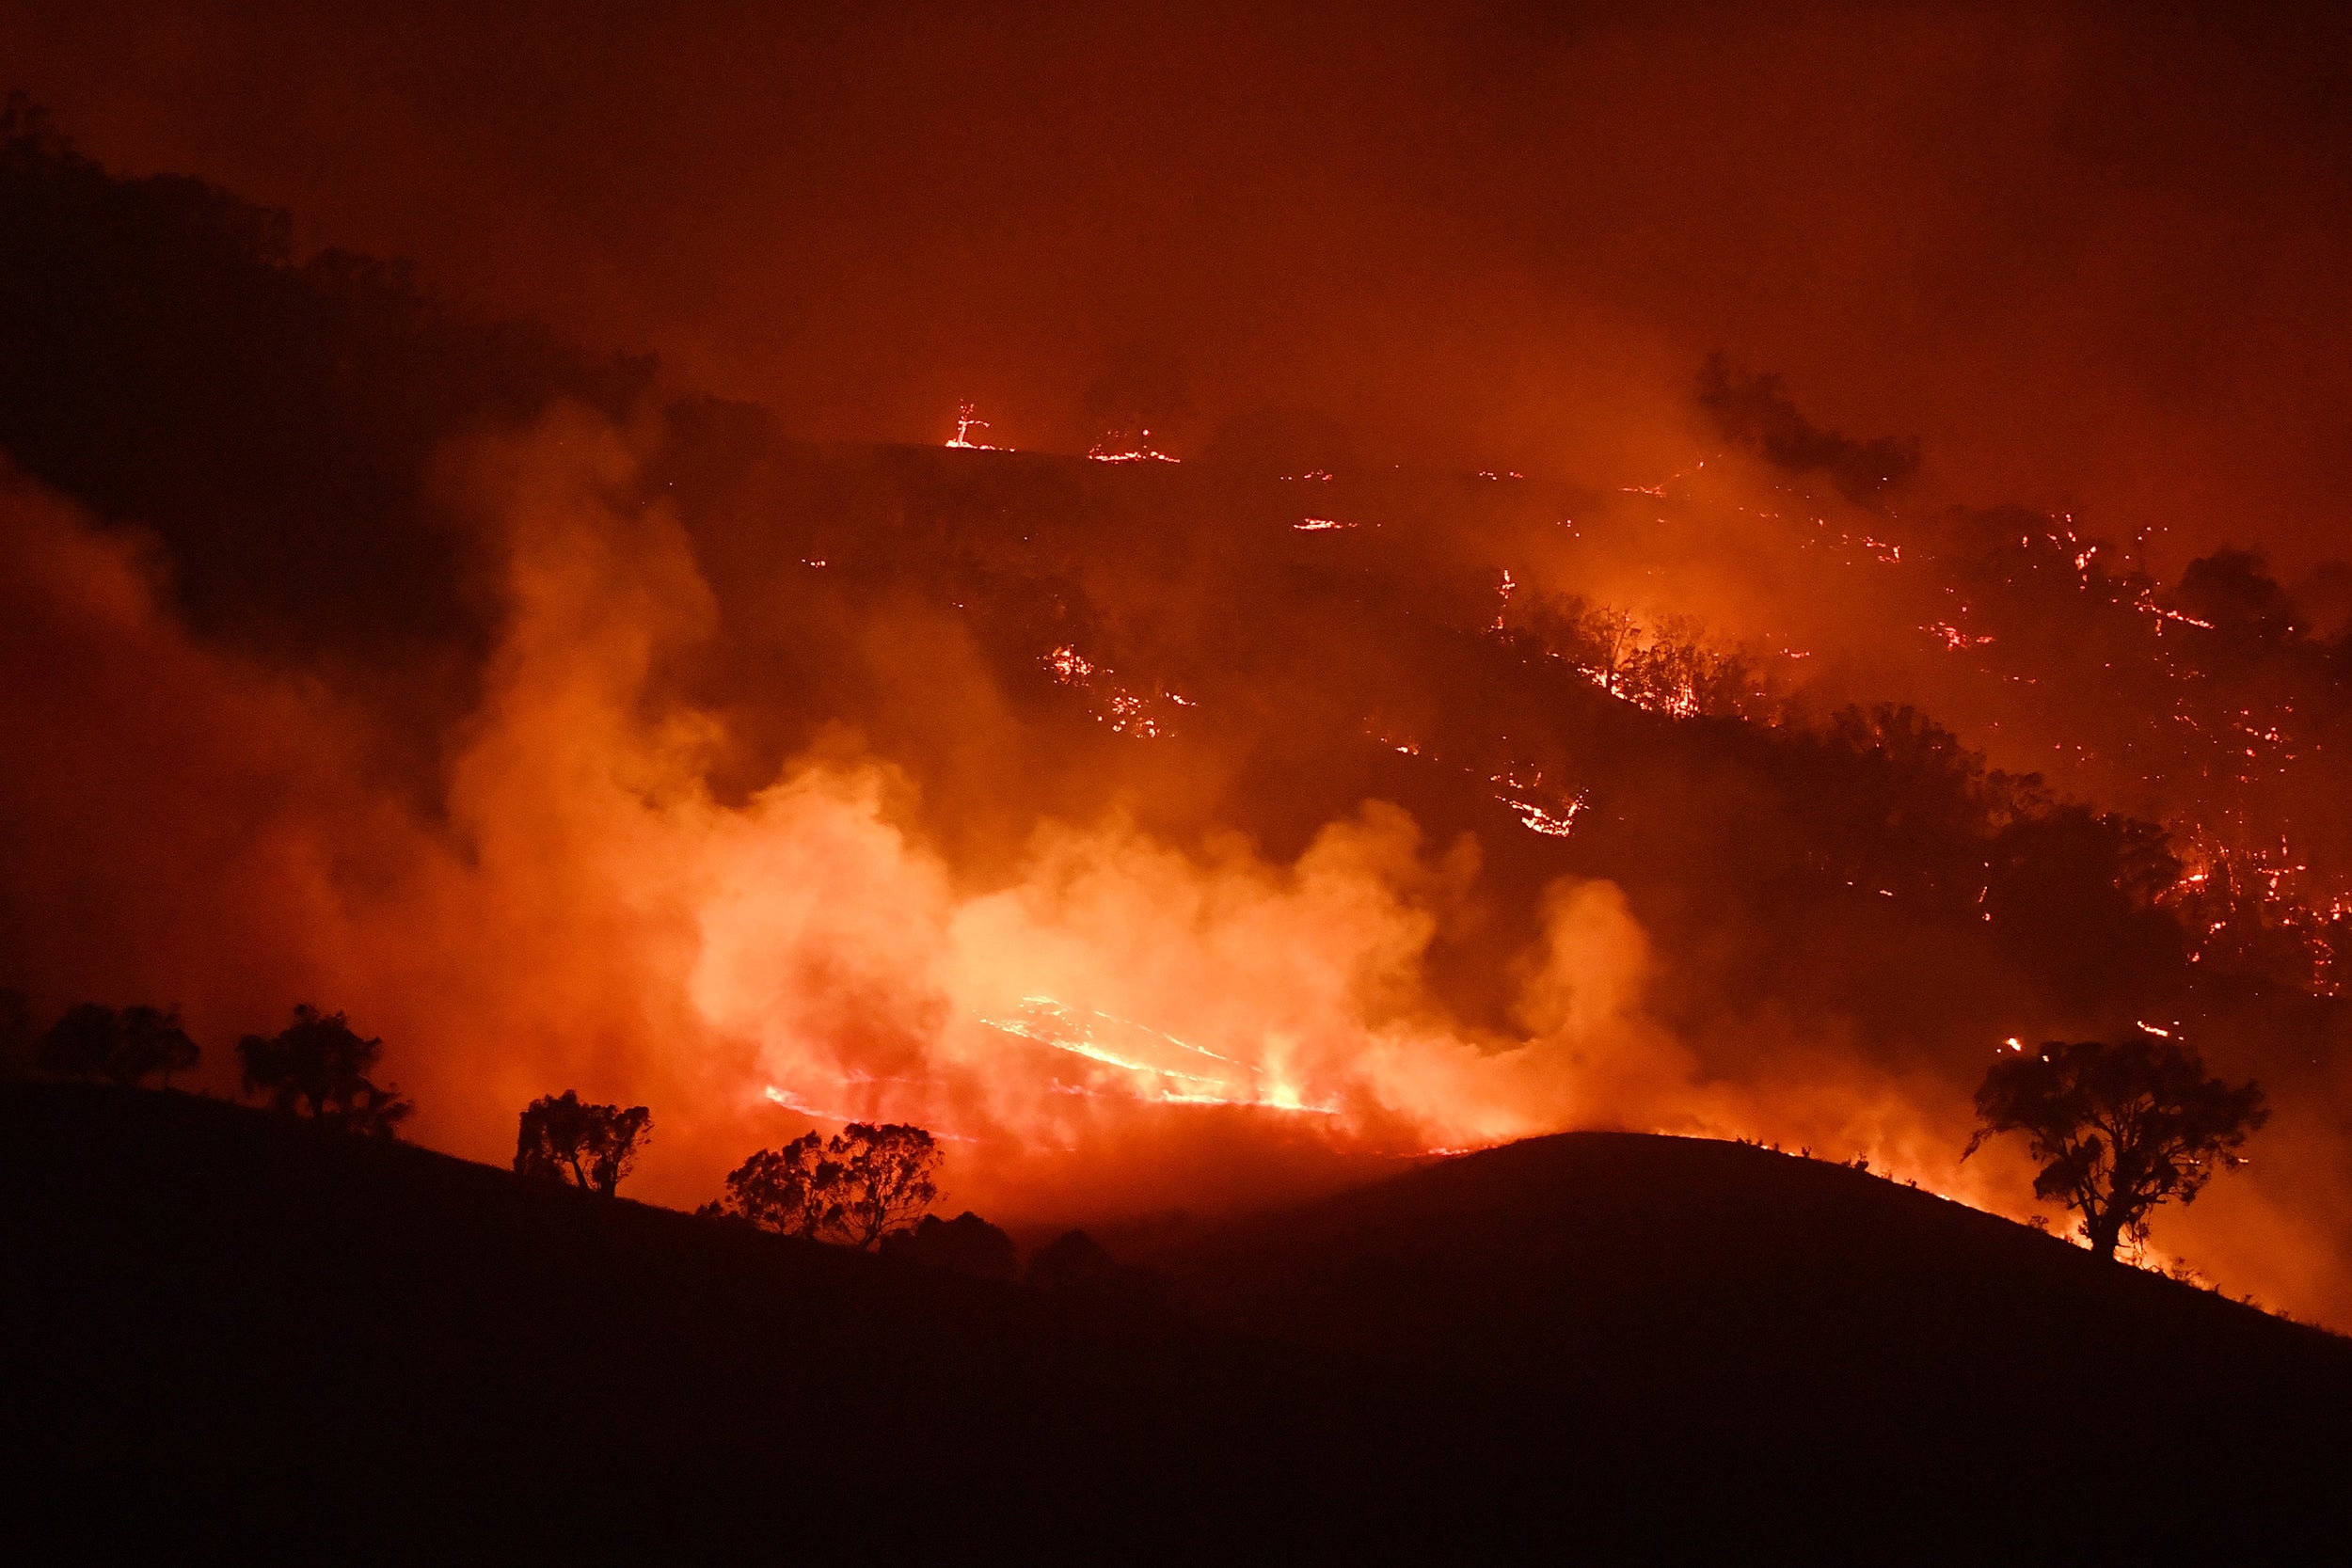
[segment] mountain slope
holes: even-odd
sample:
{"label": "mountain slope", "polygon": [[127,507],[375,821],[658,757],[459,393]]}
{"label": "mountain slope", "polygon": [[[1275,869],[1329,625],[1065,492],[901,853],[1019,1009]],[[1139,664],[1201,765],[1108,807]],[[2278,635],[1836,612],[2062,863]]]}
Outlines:
{"label": "mountain slope", "polygon": [[2351,1447],[2352,1343],[2153,1275],[2107,1262],[2018,1225],[1852,1170],[1740,1144],[1620,1133],[1567,1133],[1445,1161],[1339,1196],[1140,1249],[1183,1282],[1201,1321],[1462,1380],[1537,1427],[1561,1408],[1635,1452],[1753,1477],[1760,1493],[1820,1500],[1824,1495],[1954,1520],[1974,1512],[2076,1511],[2102,1530],[2137,1499],[2160,1500],[2171,1528],[2327,1510]]}
{"label": "mountain slope", "polygon": [[0,1092],[8,1385],[1,1450],[40,1504],[24,1528],[67,1528],[81,1547],[167,1524],[201,1557],[263,1544],[341,1551],[504,1540],[544,1556],[784,1552],[843,1537],[894,1552],[1005,1550],[1049,1556],[1216,1548],[1230,1555],[1476,1549],[1533,1539],[1647,1552],[1766,1544],[1836,1556],[1986,1540],[2111,1544],[2138,1533],[2241,1545],[2332,1516],[2352,1347],[1862,1176],[1731,1146],[1598,1134],[1548,1139],[1437,1165],[1319,1205],[1209,1229],[1160,1250],[1210,1327],[1076,1313],[1031,1294],[558,1189],[412,1148],[347,1141],[194,1097],[20,1085]]}

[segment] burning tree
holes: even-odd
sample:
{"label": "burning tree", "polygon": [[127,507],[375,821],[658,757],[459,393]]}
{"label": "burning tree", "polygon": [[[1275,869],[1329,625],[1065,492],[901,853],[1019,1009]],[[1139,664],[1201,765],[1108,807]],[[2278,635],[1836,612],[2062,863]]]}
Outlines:
{"label": "burning tree", "polygon": [[2206,1077],[2201,1058],[2170,1038],[2135,1038],[2115,1044],[2048,1042],[2034,1053],[2016,1048],[1989,1069],[1975,1098],[1980,1124],[1963,1159],[1994,1134],[2023,1132],[2042,1165],[2035,1180],[2036,1196],[2061,1201],[2080,1214],[2092,1252],[2112,1259],[2121,1238],[2144,1239],[2151,1212],[2168,1198],[2192,1201],[2216,1167],[2241,1164],[2234,1151],[2269,1117],[2258,1084],[2236,1085]]}
{"label": "burning tree", "polygon": [[173,1073],[193,1068],[200,1058],[198,1047],[182,1027],[178,1011],[139,1005],[120,1010],[87,1003],[73,1006],[42,1034],[36,1047],[36,1061],[42,1070],[63,1077],[94,1078],[127,1086],[159,1074],[167,1087]]}
{"label": "burning tree", "polygon": [[397,1085],[378,1086],[369,1076],[382,1054],[383,1040],[358,1037],[342,1012],[326,1016],[309,1005],[297,1005],[290,1026],[272,1037],[246,1035],[239,1043],[244,1092],[261,1095],[271,1108],[368,1135],[396,1138],[398,1125],[413,1112],[413,1103],[399,1095]]}
{"label": "burning tree", "polygon": [[575,1089],[560,1095],[541,1097],[520,1113],[517,1144],[513,1167],[517,1174],[564,1183],[609,1196],[615,1195],[620,1180],[632,1169],[641,1145],[649,1139],[652,1119],[648,1108],[582,1102]]}
{"label": "burning tree", "polygon": [[933,1176],[941,1156],[935,1140],[928,1131],[909,1125],[851,1123],[828,1141],[812,1132],[778,1149],[757,1151],[725,1180],[726,1195],[704,1212],[744,1219],[763,1228],[791,1235],[829,1238],[865,1250],[919,1220],[938,1196]]}

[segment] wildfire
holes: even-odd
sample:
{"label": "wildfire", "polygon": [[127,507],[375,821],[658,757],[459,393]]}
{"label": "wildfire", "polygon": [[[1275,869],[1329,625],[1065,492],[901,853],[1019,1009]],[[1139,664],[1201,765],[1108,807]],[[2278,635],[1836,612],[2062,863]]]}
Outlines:
{"label": "wildfire", "polygon": [[1541,772],[1523,773],[1514,767],[1492,776],[1490,782],[1502,787],[1503,792],[1495,798],[1518,816],[1525,828],[1547,836],[1570,837],[1577,816],[1585,808],[1586,795],[1581,792],[1563,802],[1546,799]]}
{"label": "wildfire", "polygon": [[1073,1006],[1046,994],[1025,995],[1010,1017],[980,1017],[978,1022],[1003,1035],[1068,1053],[1113,1070],[1108,1074],[1088,1070],[1080,1082],[1057,1085],[1061,1093],[1096,1094],[1109,1088],[1136,1099],[1166,1104],[1252,1106],[1285,1113],[1328,1116],[1340,1114],[1336,1103],[1306,1103],[1294,1086],[1262,1067],[1195,1045],[1158,1029],[1095,1009]]}
{"label": "wildfire", "polygon": [[965,402],[959,405],[956,434],[944,444],[949,449],[993,451],[1012,450],[972,438],[973,431],[989,429],[989,422],[977,417],[976,404]]}
{"label": "wildfire", "polygon": [[1991,634],[1972,635],[1954,625],[1939,622],[1921,627],[1922,631],[1941,641],[1950,650],[1955,652],[1992,644],[1995,640]]}
{"label": "wildfire", "polygon": [[1158,462],[1174,464],[1182,461],[1153,447],[1151,442],[1151,432],[1146,428],[1132,436],[1122,431],[1109,431],[1089,449],[1088,455],[1091,460],[1106,463]]}
{"label": "wildfire", "polygon": [[1155,738],[1166,733],[1166,716],[1155,711],[1162,703],[1176,708],[1191,708],[1199,705],[1190,699],[1164,689],[1143,694],[1109,679],[1114,673],[1087,658],[1073,645],[1064,644],[1052,649],[1040,661],[1057,685],[1095,690],[1097,674],[1106,677],[1100,687],[1101,706],[1095,716],[1114,732],[1143,739]]}

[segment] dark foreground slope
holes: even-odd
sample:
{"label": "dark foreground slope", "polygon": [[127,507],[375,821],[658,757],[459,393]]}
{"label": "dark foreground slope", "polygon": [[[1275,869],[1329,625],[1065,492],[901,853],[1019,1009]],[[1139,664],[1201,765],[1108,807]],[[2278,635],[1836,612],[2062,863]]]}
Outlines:
{"label": "dark foreground slope", "polygon": [[74,1534],[162,1520],[199,1547],[267,1536],[308,1550],[381,1537],[437,1544],[486,1533],[515,1538],[532,1560],[750,1547],[768,1559],[841,1533],[884,1547],[1002,1539],[1042,1550],[1107,1529],[1181,1539],[1200,1518],[1242,1518],[1268,1492],[1261,1470],[1318,1450],[1326,1390],[1229,1340],[1145,1323],[1111,1327],[992,1286],[679,1213],[547,1186],[411,1147],[361,1142],[196,1097],[53,1086],[0,1088],[8,1468],[62,1507]]}
{"label": "dark foreground slope", "polygon": [[2344,1345],[1860,1178],[1723,1146],[1598,1137],[1547,1140],[1422,1171],[1339,1200],[1200,1236],[1174,1253],[1207,1327],[1086,1314],[1002,1289],[554,1189],[416,1149],[321,1138],[261,1115],[186,1097],[21,1086],[0,1091],[6,1465],[34,1506],[17,1529],[65,1528],[85,1547],[161,1524],[185,1557],[239,1555],[262,1538],[326,1558],[361,1542],[446,1548],[503,1535],[532,1559],[796,1554],[845,1536],[886,1558],[946,1552],[1102,1557],[1206,1548],[1224,1558],[1469,1550],[1499,1543],[1887,1557],[2145,1534],[2249,1544],[2332,1510],[2352,1362]]}
{"label": "dark foreground slope", "polygon": [[2352,1463],[2352,1342],[2088,1252],[1986,1213],[1841,1166],[1735,1143],[1621,1133],[1568,1133],[1445,1161],[1375,1185],[1146,1249],[1152,1261],[1183,1281],[1198,1320],[1456,1379],[1530,1412],[1564,1408],[1636,1450],[1699,1471],[1746,1475],[1762,1493],[1928,1518],[2016,1520],[2046,1509],[2095,1538],[2118,1528],[2220,1536],[2345,1519]]}

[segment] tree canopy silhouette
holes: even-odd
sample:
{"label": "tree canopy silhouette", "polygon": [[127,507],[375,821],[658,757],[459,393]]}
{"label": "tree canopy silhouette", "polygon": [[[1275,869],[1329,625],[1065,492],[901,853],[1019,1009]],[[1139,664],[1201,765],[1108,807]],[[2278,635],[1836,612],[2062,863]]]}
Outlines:
{"label": "tree canopy silhouette", "polygon": [[813,1131],[777,1149],[757,1150],[725,1179],[725,1196],[706,1209],[706,1212],[745,1219],[764,1229],[788,1235],[814,1237],[828,1224],[840,1170],[828,1160],[823,1138]]}
{"label": "tree canopy silhouette", "polygon": [[652,1117],[646,1106],[623,1107],[580,1101],[576,1090],[566,1090],[560,1096],[541,1097],[520,1113],[517,1145],[513,1167],[516,1174],[564,1182],[607,1196],[613,1196],[621,1180],[632,1169],[642,1144],[649,1141]]}
{"label": "tree canopy silhouette", "polygon": [[828,1141],[812,1132],[778,1149],[757,1151],[726,1179],[724,1197],[707,1207],[705,1212],[740,1218],[779,1233],[825,1238],[861,1248],[872,1248],[885,1236],[914,1225],[938,1196],[933,1174],[941,1158],[934,1137],[923,1129],[909,1125],[851,1123]]}
{"label": "tree canopy silhouette", "polygon": [[369,1077],[383,1053],[382,1039],[362,1037],[350,1028],[343,1013],[326,1015],[307,1004],[294,1009],[294,1022],[274,1037],[246,1036],[239,1043],[245,1092],[259,1095],[274,1109],[373,1136],[396,1137],[398,1125],[413,1112],[413,1103],[399,1095],[397,1085],[378,1085]]}
{"label": "tree canopy silhouette", "polygon": [[941,1157],[934,1137],[922,1128],[900,1124],[869,1125],[852,1123],[832,1140],[827,1151],[841,1169],[834,1228],[850,1245],[870,1249],[887,1233],[914,1223],[938,1196],[933,1175]]}
{"label": "tree canopy silhouette", "polygon": [[2233,1085],[2207,1076],[2197,1053],[2169,1039],[2137,1037],[2114,1044],[2047,1042],[2037,1051],[2006,1055],[1988,1071],[1975,1097],[1980,1124],[1963,1158],[1997,1134],[2022,1132],[2042,1165],[2034,1184],[2037,1196],[2064,1202],[2080,1215],[2091,1248],[2100,1258],[2112,1258],[2122,1237],[2144,1238],[2149,1213],[2168,1198],[2191,1202],[2217,1167],[2240,1164],[2235,1151],[2269,1117],[2258,1084]]}
{"label": "tree canopy silhouette", "polygon": [[139,1005],[119,1010],[88,1002],[71,1008],[41,1035],[36,1046],[36,1063],[42,1070],[61,1077],[97,1079],[127,1086],[159,1075],[167,1086],[174,1073],[193,1068],[199,1059],[199,1049],[182,1027],[178,1011]]}

